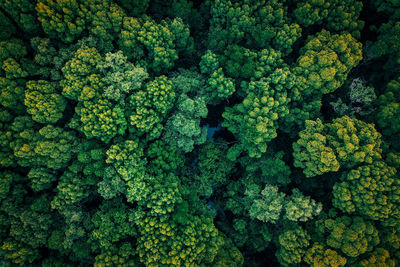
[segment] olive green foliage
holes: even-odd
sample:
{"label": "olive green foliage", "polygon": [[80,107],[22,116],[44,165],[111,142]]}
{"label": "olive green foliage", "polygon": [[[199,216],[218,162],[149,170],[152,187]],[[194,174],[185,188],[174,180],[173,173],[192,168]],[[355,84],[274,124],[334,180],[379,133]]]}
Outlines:
{"label": "olive green foliage", "polygon": [[340,167],[350,168],[360,163],[371,163],[375,160],[382,158],[381,135],[372,124],[368,124],[362,121],[346,116],[332,120],[332,123],[324,124],[318,119],[315,121],[306,121],[306,129],[299,133],[300,138],[297,142],[293,144],[293,155],[295,159],[295,166],[303,168],[304,174],[308,177],[319,175],[331,171],[338,171]]}
{"label": "olive green foliage", "polygon": [[395,262],[394,260],[390,258],[390,253],[386,250],[382,248],[378,248],[369,254],[369,258],[364,259],[357,264],[353,265],[356,266],[384,266],[393,267],[395,266]]}
{"label": "olive green foliage", "polygon": [[87,1],[74,0],[66,2],[56,2],[49,0],[40,0],[37,3],[35,8],[40,22],[44,31],[52,38],[57,38],[63,42],[70,43],[80,36],[85,30],[89,30],[90,33],[106,41],[111,41],[116,33],[120,30],[124,13],[121,7],[110,1],[91,0]]}
{"label": "olive green foliage", "polygon": [[400,120],[400,48],[400,1],[396,0],[151,0],[0,0],[0,266],[78,267],[83,266],[202,266],[333,266],[396,266],[400,264]]}
{"label": "olive green foliage", "polygon": [[304,80],[304,86],[298,86],[304,95],[318,94],[319,91],[323,95],[334,91],[343,84],[350,70],[356,66],[362,58],[361,44],[349,34],[330,34],[330,32],[324,30],[307,40],[309,41],[306,44],[300,51],[301,54],[297,61],[295,69],[295,74],[301,77],[301,80]]}
{"label": "olive green foliage", "polygon": [[328,267],[329,266],[334,267],[345,266],[347,261],[345,257],[343,257],[334,250],[327,248],[322,245],[318,243],[314,243],[312,247],[307,250],[304,256],[304,261],[311,266],[324,266]]}
{"label": "olive green foliage", "polygon": [[306,231],[300,227],[298,227],[292,230],[288,230],[279,235],[278,240],[280,247],[276,254],[279,262],[282,266],[289,266],[293,264],[299,264],[302,260],[309,244],[310,237]]}
{"label": "olive green foliage", "polygon": [[374,247],[380,243],[378,232],[373,223],[367,221],[360,217],[350,217],[344,216],[333,219],[327,219],[324,223],[324,231],[328,233],[326,240],[326,244],[331,247],[340,251],[345,255],[349,257],[356,257],[366,252],[371,251]]}
{"label": "olive green foliage", "polygon": [[338,171],[340,166],[335,154],[332,148],[328,146],[326,136],[323,136],[324,126],[319,118],[315,121],[305,121],[305,129],[299,133],[299,140],[293,144],[293,156],[295,159],[294,166],[302,168],[306,177],[310,177],[323,174],[323,173],[331,171]]}
{"label": "olive green foliage", "polygon": [[58,94],[54,85],[48,82],[43,80],[36,81],[30,81],[26,84],[25,97],[24,102],[27,107],[27,113],[31,114],[33,120],[42,123],[55,123],[62,118],[63,114],[62,113],[66,106],[66,101],[62,95]]}
{"label": "olive green foliage", "polygon": [[396,176],[396,169],[388,165],[382,161],[377,161],[372,164],[361,166],[352,170],[341,178],[343,182],[335,184],[333,191],[333,201],[334,206],[350,214],[355,212],[373,220],[378,220],[390,225],[398,224],[400,213],[400,203],[399,199],[400,185],[398,178]]}
{"label": "olive green foliage", "polygon": [[28,117],[16,117],[16,118],[12,126],[15,135],[19,135],[20,136],[10,143],[10,146],[13,150],[18,164],[25,167],[30,166],[35,167],[44,166],[51,169],[59,169],[67,166],[72,157],[77,150],[78,146],[78,141],[74,132],[70,131],[65,131],[61,128],[50,125],[45,126],[37,131],[32,129],[33,121]]}
{"label": "olive green foliage", "polygon": [[0,77],[0,84],[1,88],[0,95],[0,104],[5,108],[6,108],[11,111],[16,112],[20,112],[24,110],[24,106],[20,104],[24,102],[25,89],[24,91],[24,81],[20,79],[15,80],[9,79],[2,77]]}

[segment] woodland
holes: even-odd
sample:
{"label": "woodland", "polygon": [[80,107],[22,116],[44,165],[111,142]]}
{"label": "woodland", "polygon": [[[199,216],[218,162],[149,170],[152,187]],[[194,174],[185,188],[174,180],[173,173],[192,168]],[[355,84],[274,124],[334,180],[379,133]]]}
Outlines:
{"label": "woodland", "polygon": [[171,266],[234,267],[239,266],[392,267],[400,265],[400,0],[395,0],[73,0],[0,0],[0,266],[69,267],[78,266]]}

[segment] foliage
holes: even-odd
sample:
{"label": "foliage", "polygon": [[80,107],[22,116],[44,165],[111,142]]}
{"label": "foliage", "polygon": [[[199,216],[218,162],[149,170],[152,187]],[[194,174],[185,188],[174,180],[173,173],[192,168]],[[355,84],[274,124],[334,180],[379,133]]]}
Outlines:
{"label": "foliage", "polygon": [[25,97],[24,103],[27,107],[27,113],[31,114],[33,120],[43,124],[50,123],[55,123],[62,118],[63,114],[62,114],[66,106],[66,100],[59,94],[58,94],[54,85],[44,80],[40,80],[38,81],[30,81],[26,84]]}
{"label": "foliage", "polygon": [[378,232],[375,227],[374,224],[361,218],[356,216],[352,217],[343,216],[335,219],[328,219],[324,221],[323,229],[324,233],[328,232],[328,236],[326,238],[326,244],[331,247],[340,251],[345,255],[349,257],[356,257],[366,252],[371,251],[374,247],[380,243]]}
{"label": "foliage", "polygon": [[316,24],[323,24],[326,29],[334,31],[341,31],[345,30],[351,33],[355,38],[360,38],[360,32],[363,28],[364,22],[358,19],[359,16],[363,7],[363,2],[351,0],[341,1],[333,0],[335,1],[298,1],[296,9],[294,11],[297,21],[302,25],[307,27]]}
{"label": "foliage", "polygon": [[294,83],[294,78],[288,69],[277,69],[274,73],[267,78],[263,78],[258,81],[250,82],[245,90],[248,92],[242,103],[236,105],[232,108],[228,107],[223,114],[224,121],[222,125],[228,128],[232,133],[237,134],[243,148],[248,151],[250,157],[258,158],[267,150],[267,143],[277,136],[276,130],[278,127],[278,119],[288,114],[289,112],[287,105],[289,101],[286,90],[290,89]]}
{"label": "foliage", "polygon": [[350,87],[349,85],[350,90],[347,97],[349,98],[348,104],[343,102],[342,98],[340,98],[335,102],[330,102],[335,112],[342,116],[344,115],[353,116],[357,115],[362,116],[372,115],[372,113],[374,110],[373,103],[377,98],[375,94],[374,88],[370,86],[366,86],[365,81],[361,80],[360,78],[356,78],[351,82]]}
{"label": "foliage", "polygon": [[306,129],[299,133],[300,138],[297,142],[293,144],[295,163],[295,167],[300,167],[304,169],[304,174],[308,177],[319,175],[329,171],[338,171],[340,166],[350,168],[360,163],[366,163],[371,164],[374,160],[381,159],[381,134],[377,132],[374,125],[346,116],[340,118],[334,119],[332,123],[323,124],[320,119],[313,121],[306,121]]}
{"label": "foliage", "polygon": [[400,0],[363,1],[359,0],[142,0],[0,0],[0,266],[271,266],[394,266],[400,264],[400,141],[399,127],[400,83]]}
{"label": "foliage", "polygon": [[378,220],[390,225],[397,224],[400,216],[400,204],[399,200],[400,184],[396,176],[396,169],[389,166],[383,161],[377,161],[372,164],[361,166],[345,174],[341,178],[342,182],[334,185],[333,192],[333,205],[350,214],[355,212],[373,220]]}
{"label": "foliage", "polygon": [[309,244],[310,237],[305,230],[300,227],[298,227],[292,230],[287,230],[283,232],[283,233],[279,235],[279,242],[280,248],[277,252],[276,255],[280,264],[283,266],[288,266],[292,264],[297,264],[301,262],[304,255]]}
{"label": "foliage", "polygon": [[177,147],[185,152],[189,152],[193,150],[195,145],[201,144],[206,141],[207,129],[200,127],[200,119],[207,117],[207,109],[206,104],[203,98],[199,97],[192,99],[183,94],[178,99],[176,105],[177,111],[169,118],[165,124],[165,134],[163,138],[169,143],[177,146]]}

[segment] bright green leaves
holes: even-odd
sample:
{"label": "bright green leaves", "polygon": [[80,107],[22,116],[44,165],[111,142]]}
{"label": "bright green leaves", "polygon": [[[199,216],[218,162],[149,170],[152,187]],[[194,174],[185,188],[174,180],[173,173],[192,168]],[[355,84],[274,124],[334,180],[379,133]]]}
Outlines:
{"label": "bright green leaves", "polygon": [[295,143],[293,143],[293,148],[294,166],[302,168],[306,177],[311,177],[331,171],[338,171],[340,166],[332,148],[327,145],[327,139],[325,135],[323,135],[324,131],[324,126],[319,118],[315,121],[305,121],[305,129],[299,133],[299,140]]}
{"label": "bright green leaves", "polygon": [[351,214],[356,212],[370,219],[382,221],[386,224],[391,225],[398,223],[400,216],[400,200],[399,196],[400,190],[400,184],[396,175],[396,169],[389,166],[383,161],[377,161],[372,164],[362,166],[343,175],[341,183],[336,183],[333,189],[333,205],[343,211]]}
{"label": "bright green leaves", "polygon": [[258,187],[252,185],[247,188],[245,192],[246,198],[253,199],[249,211],[250,218],[259,220],[264,222],[277,223],[283,213],[283,218],[292,221],[306,221],[318,215],[322,209],[322,204],[317,202],[309,197],[304,196],[298,189],[292,189],[292,195],[286,197],[284,193],[278,193],[278,187],[268,184],[266,184],[264,189],[261,192],[261,198],[258,196],[260,195]]}
{"label": "bright green leaves", "polygon": [[288,114],[289,112],[287,105],[289,101],[286,90],[291,88],[294,83],[294,78],[288,70],[277,69],[270,77],[261,79],[261,80],[249,83],[247,88],[243,89],[248,93],[242,103],[236,105],[232,108],[228,107],[223,114],[224,121],[222,125],[227,128],[236,135],[240,142],[239,146],[243,146],[243,150],[247,150],[250,157],[259,157],[267,150],[267,143],[277,136],[276,130],[278,127],[278,119]]}
{"label": "bright green leaves", "polygon": [[87,46],[83,46],[77,50],[71,60],[68,61],[62,69],[65,79],[61,81],[61,85],[63,88],[63,94],[66,98],[79,101],[88,100],[96,96],[102,90],[103,84],[96,68],[96,66],[102,59],[96,48],[90,48]]}
{"label": "bright green leaves", "polygon": [[97,67],[104,76],[103,82],[106,87],[103,94],[107,99],[112,100],[118,103],[124,103],[125,96],[131,92],[141,88],[144,82],[149,76],[145,69],[141,67],[136,67],[132,64],[127,62],[127,57],[123,55],[122,51],[119,51],[115,53],[107,53],[104,59],[104,62],[97,63]]}
{"label": "bright green leaves", "polygon": [[205,54],[202,56],[200,64],[200,69],[203,74],[207,75],[207,85],[203,88],[202,94],[206,99],[207,103],[216,104],[227,98],[233,94],[235,90],[234,80],[225,76],[218,59],[216,54],[215,54],[208,49]]}
{"label": "bright green leaves", "polygon": [[149,133],[151,137],[156,138],[160,136],[162,127],[160,123],[164,118],[168,110],[172,108],[176,96],[173,83],[164,76],[160,76],[146,84],[144,89],[131,94],[128,98],[128,106],[129,114],[128,121],[135,131],[136,131],[140,134]]}
{"label": "bright green leaves", "polygon": [[189,152],[193,150],[195,145],[201,144],[206,141],[207,129],[200,127],[200,119],[206,117],[208,112],[204,99],[200,97],[196,97],[192,99],[187,96],[182,94],[177,101],[176,106],[177,110],[167,121],[165,125],[165,134],[163,137],[165,141],[180,148],[185,152]]}
{"label": "bright green leaves", "polygon": [[[265,222],[276,223],[279,218],[280,218],[281,212],[283,208],[283,204],[285,195],[284,193],[278,193],[278,187],[267,184],[261,192],[261,199],[255,199],[253,203],[250,208],[249,212],[250,218],[255,219],[255,218],[261,221]],[[248,188],[245,194],[251,194]]]}
{"label": "bright green leaves", "polygon": [[62,114],[66,106],[66,100],[56,91],[55,84],[50,83],[44,80],[37,81],[30,81],[26,84],[25,97],[24,103],[27,107],[27,112],[32,115],[32,119],[40,123],[55,123],[62,118],[63,114]]}
{"label": "bright green leaves", "polygon": [[125,119],[123,109],[118,105],[113,105],[113,103],[106,99],[100,98],[81,102],[76,108],[76,113],[80,118],[81,126],[79,122],[76,122],[79,126],[74,126],[75,122],[72,122],[74,127],[80,130],[85,134],[87,138],[91,138],[95,137],[107,143],[114,137],[117,135],[123,135],[127,127],[127,123]]}

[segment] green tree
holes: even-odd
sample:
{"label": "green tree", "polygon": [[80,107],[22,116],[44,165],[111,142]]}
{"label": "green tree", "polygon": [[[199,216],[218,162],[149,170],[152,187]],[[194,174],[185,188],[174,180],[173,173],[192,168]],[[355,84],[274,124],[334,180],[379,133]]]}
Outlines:
{"label": "green tree", "polygon": [[262,154],[266,152],[268,142],[277,137],[278,119],[286,116],[289,112],[287,106],[290,101],[287,96],[287,92],[294,84],[294,78],[288,69],[278,69],[267,78],[263,78],[258,81],[250,82],[246,88],[247,95],[243,102],[232,107],[227,107],[222,115],[224,119],[222,126],[226,127],[237,136],[243,149],[248,151],[250,157],[255,158],[259,158]]}
{"label": "green tree", "polygon": [[177,109],[165,124],[165,133],[163,137],[165,141],[180,148],[185,152],[189,152],[193,150],[195,145],[201,144],[206,141],[207,129],[200,127],[200,119],[206,117],[208,112],[204,99],[201,97],[190,98],[182,93],[175,104]]}
{"label": "green tree", "polygon": [[304,256],[309,245],[310,237],[306,231],[300,227],[297,227],[292,230],[287,230],[283,232],[283,233],[279,235],[278,240],[280,247],[276,254],[279,262],[282,266],[289,266],[293,264],[298,264],[302,262]]}
{"label": "green tree", "polygon": [[64,110],[66,106],[66,100],[59,94],[57,92],[55,84],[50,83],[44,80],[40,80],[38,81],[30,81],[26,83],[25,98],[24,103],[27,108],[27,112],[32,115],[33,120],[43,124],[50,123],[55,123],[62,118]]}
{"label": "green tree", "polygon": [[400,184],[396,176],[397,170],[382,161],[377,161],[372,164],[361,166],[346,173],[341,178],[342,182],[336,183],[333,189],[333,197],[332,202],[334,206],[350,214],[357,212],[359,214],[364,216],[369,219],[381,221],[389,225],[393,225],[398,224],[400,213],[400,202],[398,197],[400,190]]}

